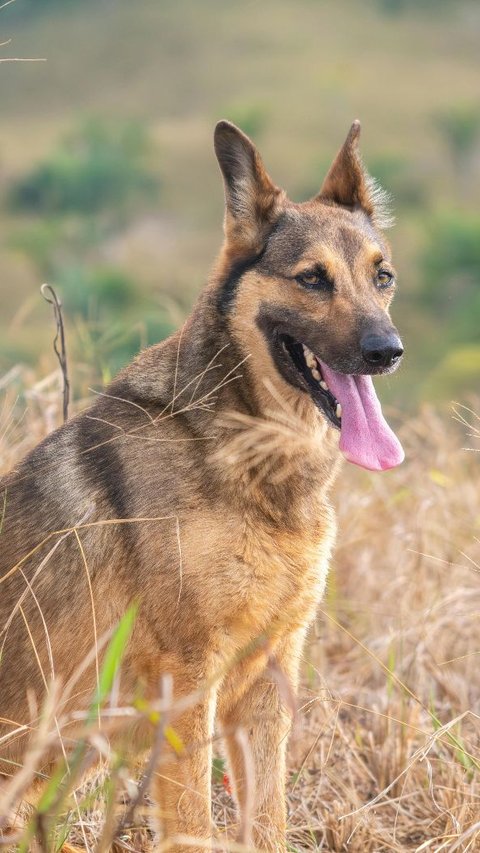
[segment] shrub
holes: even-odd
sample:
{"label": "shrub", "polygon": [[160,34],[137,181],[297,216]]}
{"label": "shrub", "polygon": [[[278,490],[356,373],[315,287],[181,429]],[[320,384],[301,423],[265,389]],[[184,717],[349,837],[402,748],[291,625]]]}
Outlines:
{"label": "shrub", "polygon": [[225,110],[226,117],[240,128],[250,137],[258,141],[265,128],[267,121],[267,114],[265,106],[259,103],[249,103],[247,102],[234,104]]}
{"label": "shrub", "polygon": [[380,10],[389,15],[399,15],[408,11],[429,12],[434,8],[437,14],[443,10],[448,10],[448,8],[453,6],[452,0],[377,0]]}
{"label": "shrub", "polygon": [[480,103],[468,103],[458,104],[438,113],[434,117],[435,124],[442,134],[449,147],[454,164],[458,170],[462,171],[468,167],[468,161],[476,146],[480,133]]}
{"label": "shrub", "polygon": [[158,188],[158,179],[151,169],[149,160],[150,144],[144,128],[136,123],[107,123],[98,119],[91,119],[64,139],[50,158],[37,166],[13,185],[9,195],[10,206],[18,210],[53,215],[63,213],[93,214],[106,210],[121,214],[131,203],[153,198]]}
{"label": "shrub", "polygon": [[92,320],[80,314],[76,315],[74,326],[75,333],[73,337],[71,350],[74,364],[83,364],[83,368],[90,369],[93,385],[101,377],[102,384],[107,384],[117,372],[134,358],[141,348],[159,342],[167,337],[173,330],[172,323],[159,311],[158,307],[150,305],[142,307],[143,319],[137,322],[134,316],[119,315]]}
{"label": "shrub", "polygon": [[57,280],[58,285],[66,311],[72,316],[80,315],[85,319],[97,320],[101,315],[113,316],[118,315],[133,303],[135,296],[135,286],[131,279],[122,271],[112,267],[104,267],[90,268],[82,266],[73,266],[62,269]]}
{"label": "shrub", "polygon": [[478,375],[480,348],[480,329],[478,321],[480,314],[480,216],[450,211],[436,216],[426,223],[426,243],[419,257],[420,277],[420,289],[412,301],[410,317],[411,324],[412,352],[416,362],[427,372],[427,379],[419,388],[419,398],[438,399],[461,399],[469,390],[476,387],[474,380]]}
{"label": "shrub", "polygon": [[480,216],[450,212],[433,218],[428,227],[429,237],[428,244],[423,255],[423,271],[425,284],[424,293],[429,301],[433,301],[440,307],[445,306],[453,297],[458,298],[464,291],[480,290]]}
{"label": "shrub", "polygon": [[421,177],[413,170],[413,164],[401,155],[393,153],[387,153],[369,159],[367,164],[369,172],[392,197],[394,205],[408,207],[416,206],[424,202],[425,188],[421,181]]}
{"label": "shrub", "polygon": [[468,400],[478,387],[478,378],[480,374],[480,346],[470,345],[451,349],[440,362],[434,371],[430,373],[423,389],[428,395],[430,399],[437,399]]}
{"label": "shrub", "polygon": [[16,228],[8,239],[8,245],[26,256],[33,264],[43,278],[57,279],[59,271],[70,265],[78,263],[80,258],[85,258],[90,250],[98,245],[104,236],[108,235],[109,231],[103,224],[92,218],[74,217],[56,217],[37,219]]}

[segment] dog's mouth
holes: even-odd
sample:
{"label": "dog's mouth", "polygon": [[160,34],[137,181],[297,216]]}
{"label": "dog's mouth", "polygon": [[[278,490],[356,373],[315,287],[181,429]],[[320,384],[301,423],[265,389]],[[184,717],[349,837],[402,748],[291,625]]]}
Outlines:
{"label": "dog's mouth", "polygon": [[321,362],[307,346],[287,335],[283,335],[282,344],[289,356],[296,370],[300,373],[315,404],[334,427],[341,429],[342,406],[329,388],[323,375]]}
{"label": "dog's mouth", "polygon": [[281,334],[278,338],[283,352],[291,367],[281,371],[289,381],[308,393],[316,406],[331,425],[340,431],[340,449],[348,460],[370,470],[386,470],[400,464],[404,458],[404,452],[398,439],[386,422],[370,374],[346,374],[335,370],[318,357],[308,346],[286,334]]}

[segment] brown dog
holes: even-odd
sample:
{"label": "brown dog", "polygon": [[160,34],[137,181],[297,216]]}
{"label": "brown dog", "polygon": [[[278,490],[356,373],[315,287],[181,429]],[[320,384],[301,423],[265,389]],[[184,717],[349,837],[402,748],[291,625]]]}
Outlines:
{"label": "brown dog", "polygon": [[[183,328],[166,341],[139,354],[92,407],[49,436],[0,485],[0,506],[6,503],[0,540],[0,626],[3,651],[0,666],[0,717],[17,723],[29,723],[27,692],[40,700],[51,671],[65,683],[79,668],[93,646],[93,607],[97,637],[112,629],[134,600],[139,603],[138,616],[122,670],[121,692],[126,702],[140,683],[148,697],[157,697],[161,675],[171,673],[175,698],[196,694],[195,705],[186,708],[171,722],[186,747],[181,758],[165,749],[154,786],[165,837],[185,835],[204,840],[211,838],[210,798],[211,744],[215,717],[223,726],[231,774],[240,811],[247,805],[246,763],[249,755],[255,771],[253,842],[263,851],[285,851],[285,752],[289,718],[267,664],[271,655],[295,688],[301,649],[324,587],[335,524],[328,498],[341,450],[350,461],[377,471],[400,464],[403,450],[383,418],[370,376],[394,370],[404,349],[387,313],[396,283],[389,248],[380,230],[385,224],[381,195],[363,169],[358,152],[359,122],[354,123],[317,196],[303,205],[292,203],[270,179],[252,142],[229,122],[217,124],[214,146],[224,178],[226,199],[225,243],[211,280]],[[4,772],[22,757],[26,744],[17,736],[1,743]],[[90,696],[95,686],[94,664],[77,679],[76,694]],[[249,741],[243,748],[234,734],[241,725]],[[179,840],[173,850],[204,850],[205,846],[184,847]]]}

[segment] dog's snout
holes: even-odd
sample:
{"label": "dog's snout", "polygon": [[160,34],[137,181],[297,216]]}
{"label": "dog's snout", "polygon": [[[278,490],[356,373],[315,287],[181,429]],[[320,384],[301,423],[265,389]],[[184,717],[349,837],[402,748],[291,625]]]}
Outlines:
{"label": "dog's snout", "polygon": [[397,334],[392,332],[387,334],[365,334],[361,341],[361,347],[363,358],[368,365],[377,368],[387,368],[391,367],[399,361],[402,356],[404,351],[402,343]]}

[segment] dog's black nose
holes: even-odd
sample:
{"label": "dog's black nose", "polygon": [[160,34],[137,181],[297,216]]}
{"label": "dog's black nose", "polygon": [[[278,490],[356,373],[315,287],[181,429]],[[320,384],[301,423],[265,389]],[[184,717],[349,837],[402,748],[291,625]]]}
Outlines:
{"label": "dog's black nose", "polygon": [[361,341],[361,349],[363,357],[367,364],[373,367],[380,368],[388,368],[393,366],[401,357],[404,351],[402,343],[397,334],[393,333],[382,335],[369,333],[364,336]]}

